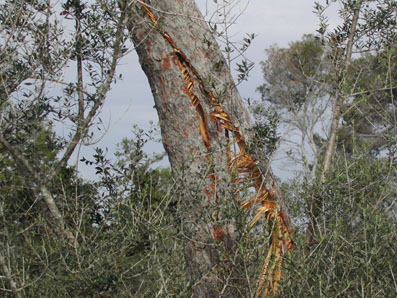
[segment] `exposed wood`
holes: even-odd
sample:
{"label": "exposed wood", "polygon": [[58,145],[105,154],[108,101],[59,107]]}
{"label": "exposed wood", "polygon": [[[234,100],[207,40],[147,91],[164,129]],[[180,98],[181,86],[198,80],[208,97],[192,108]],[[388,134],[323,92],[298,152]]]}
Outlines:
{"label": "exposed wood", "polygon": [[142,68],[147,76],[151,87],[160,121],[163,143],[170,160],[174,176],[186,186],[184,201],[188,202],[184,217],[184,224],[189,240],[186,246],[187,269],[192,286],[192,292],[195,297],[242,297],[248,294],[236,268],[227,268],[219,262],[219,252],[214,249],[213,241],[224,241],[225,252],[233,257],[235,244],[241,237],[234,229],[232,222],[221,225],[217,222],[225,222],[217,202],[221,196],[227,194],[231,185],[243,179],[256,189],[256,195],[242,204],[242,208],[249,208],[259,205],[258,214],[251,222],[252,226],[263,216],[274,219],[277,224],[272,233],[272,244],[263,268],[263,275],[259,277],[257,296],[263,293],[276,292],[281,274],[282,255],[292,248],[292,231],[286,213],[282,208],[280,192],[276,185],[265,153],[258,149],[248,153],[246,149],[252,134],[249,116],[235,87],[224,58],[206,23],[193,1],[148,1],[137,4],[131,12],[130,33],[138,54]]}

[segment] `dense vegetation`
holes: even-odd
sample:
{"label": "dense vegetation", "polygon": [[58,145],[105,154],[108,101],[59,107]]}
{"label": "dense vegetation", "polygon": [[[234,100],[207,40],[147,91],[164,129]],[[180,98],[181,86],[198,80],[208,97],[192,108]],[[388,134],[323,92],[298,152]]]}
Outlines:
{"label": "dense vegetation", "polygon": [[[184,217],[180,211],[190,207],[184,199],[184,175],[172,175],[171,169],[155,167],[165,154],[149,156],[143,148],[155,132],[145,132],[135,126],[131,139],[122,139],[114,156],[109,156],[104,148],[97,148],[95,156],[83,156],[80,161],[96,169],[97,180],[85,180],[68,161],[79,144],[89,144],[102,125],[98,115],[111,87],[117,88],[117,62],[128,52],[129,42],[127,23],[129,2],[104,0],[85,3],[69,0],[61,5],[48,1],[22,1],[6,0],[0,7],[0,247],[0,296],[9,297],[189,297],[192,286],[186,277],[185,248]],[[282,297],[393,297],[397,294],[396,267],[397,129],[397,2],[390,0],[364,1],[341,1],[341,26],[331,30],[326,20],[327,6],[336,3],[314,4],[321,24],[316,34],[309,34],[285,48],[273,46],[267,50],[262,64],[264,83],[258,89],[263,99],[250,104],[257,141],[249,146],[261,146],[269,154],[280,154],[290,160],[296,170],[294,178],[282,183],[282,192],[295,228],[294,251],[286,259],[282,287]],[[232,185],[220,200],[219,211],[225,215],[225,224],[232,218],[240,240],[233,260],[220,242],[213,242],[224,265],[219,270],[227,271],[231,265],[238,267],[245,279],[238,282],[247,297],[254,296],[257,279],[270,240],[263,241],[263,226],[272,224],[265,221],[249,230],[247,223],[253,216],[240,211],[240,202],[230,197],[248,198],[249,192]],[[328,130],[333,117],[338,119],[335,148],[329,170],[324,171],[324,159],[332,132]],[[74,80],[66,80],[61,74],[70,66],[76,73]],[[199,176],[196,185],[190,185],[190,196],[203,191]],[[239,65],[242,81],[251,67]],[[356,25],[353,20],[358,9],[360,17]],[[60,135],[59,126],[68,132]],[[335,110],[334,102],[339,103],[339,110]],[[352,53],[347,50],[350,42]]]}

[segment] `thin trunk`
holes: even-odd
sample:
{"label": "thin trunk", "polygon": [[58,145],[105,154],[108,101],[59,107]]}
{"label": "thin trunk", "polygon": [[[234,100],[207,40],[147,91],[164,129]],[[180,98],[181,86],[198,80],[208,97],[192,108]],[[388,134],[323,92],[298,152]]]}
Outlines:
{"label": "thin trunk", "polygon": [[[230,259],[234,259],[236,252],[236,242],[243,237],[235,231],[233,219],[224,218],[219,203],[223,195],[230,201],[234,198],[231,195],[232,182],[245,175],[257,191],[256,195],[242,204],[242,208],[248,208],[258,203],[262,204],[257,215],[250,224],[255,224],[264,214],[277,222],[272,238],[272,246],[264,266],[263,274],[259,279],[257,296],[262,292],[277,291],[281,271],[275,268],[282,263],[280,254],[293,246],[290,238],[292,234],[285,211],[281,209],[281,196],[273,178],[269,164],[264,152],[258,148],[247,153],[246,144],[252,136],[250,119],[232,79],[224,58],[201,14],[192,0],[180,1],[175,0],[163,1],[138,2],[131,10],[129,29],[143,69],[149,80],[160,122],[163,143],[171,164],[174,176],[185,189],[183,201],[185,205],[185,212],[183,217],[185,233],[189,238],[186,248],[187,269],[194,297],[243,297],[249,295],[238,267],[233,261],[227,264],[220,261],[220,253],[214,247],[215,242],[224,242],[224,252]],[[239,151],[233,153],[233,142]],[[277,265],[269,266],[269,262],[277,261]]]}
{"label": "thin trunk", "polygon": [[18,298],[21,297],[22,297],[19,291],[18,290],[16,282],[14,280],[4,257],[0,254],[0,265],[4,275],[4,277],[8,280],[10,289],[14,296]]}
{"label": "thin trunk", "polygon": [[[340,111],[344,100],[344,96],[340,90],[339,90],[336,97],[332,111],[332,119],[328,141],[323,163],[323,169],[321,175],[321,182],[325,183],[326,179],[326,175],[330,168],[336,145],[337,136],[339,121],[341,116]],[[342,75],[342,80],[344,80],[349,69],[352,53],[353,44],[361,6],[361,0],[355,8],[354,11],[346,52],[345,56],[344,67]]]}
{"label": "thin trunk", "polygon": [[62,214],[61,214],[53,197],[45,184],[42,180],[40,176],[36,173],[24,156],[15,148],[1,135],[0,136],[0,143],[6,148],[13,158],[21,175],[24,177],[25,182],[27,186],[30,186],[33,192],[38,199],[40,199],[38,190],[40,191],[49,211],[51,218],[54,223],[56,227],[58,232],[64,234],[70,243],[74,244],[75,239],[73,235],[66,226]]}
{"label": "thin trunk", "polygon": [[[341,80],[339,84],[332,111],[332,117],[329,135],[326,149],[322,165],[322,170],[320,176],[320,183],[326,183],[326,176],[330,169],[335,150],[339,123],[341,115],[341,109],[345,97],[341,89],[341,84],[345,79],[350,65],[354,41],[361,5],[361,1],[356,4],[354,11],[348,39],[343,68],[339,76]],[[309,212],[310,214],[310,221],[307,233],[307,240],[309,248],[315,243],[315,231],[318,224],[318,218],[320,215],[323,202],[323,199],[321,195],[313,195]]]}

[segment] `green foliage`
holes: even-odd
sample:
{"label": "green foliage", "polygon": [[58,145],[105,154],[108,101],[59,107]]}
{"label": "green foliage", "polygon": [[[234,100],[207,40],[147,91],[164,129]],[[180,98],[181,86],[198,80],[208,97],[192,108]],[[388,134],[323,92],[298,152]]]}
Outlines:
{"label": "green foliage", "polygon": [[[115,281],[101,280],[103,274],[97,273],[98,279],[94,284],[105,287],[104,291],[110,295],[149,297],[157,295],[172,295],[177,296],[185,291],[186,276],[183,270],[184,260],[182,242],[178,237],[180,223],[177,198],[178,188],[174,182],[169,168],[154,168],[154,164],[163,158],[164,154],[151,156],[144,152],[144,146],[149,140],[153,140],[154,131],[145,132],[135,126],[133,139],[123,139],[115,153],[116,161],[112,161],[106,158],[106,152],[97,147],[93,162],[83,157],[82,161],[95,167],[99,180],[93,184],[98,192],[95,201],[95,208],[91,214],[94,223],[93,230],[98,229],[95,239],[101,248],[99,253],[93,259],[103,256],[111,256],[113,269],[98,267],[106,274],[116,275]],[[98,293],[98,289],[93,289],[92,294]]]}
{"label": "green foliage", "polygon": [[[0,174],[2,201],[9,217],[8,220],[12,222],[18,221],[25,217],[31,219],[39,215],[45,207],[42,202],[35,197],[35,189],[27,185],[23,175],[19,170],[17,164],[10,154],[7,149],[0,145]],[[31,127],[24,126],[20,126],[20,130],[14,134],[8,135],[8,131],[3,133],[7,133],[8,139],[11,143],[19,148],[30,163],[44,175],[48,174],[57,160],[56,156],[62,148],[48,124],[35,122]],[[68,182],[74,174],[73,168],[63,168],[59,175],[59,179],[65,178]],[[57,181],[49,181],[48,183],[54,191],[56,195],[62,194],[63,190],[57,186]],[[30,220],[23,219],[25,224],[29,224]]]}
{"label": "green foliage", "polygon": [[271,109],[266,109],[260,104],[255,104],[250,108],[254,115],[255,123],[251,129],[254,134],[253,140],[248,146],[248,150],[253,150],[253,148],[261,148],[267,155],[271,155],[275,151],[278,146],[279,137],[277,131],[278,126],[279,122],[279,116],[277,112]]}
{"label": "green foliage", "polygon": [[342,108],[344,122],[338,133],[340,141],[339,148],[342,149],[342,145],[351,154],[355,142],[360,145],[367,144],[372,155],[378,155],[381,151],[386,149],[391,140],[396,139],[395,128],[393,124],[397,113],[397,103],[395,99],[397,95],[396,87],[397,81],[397,48],[395,43],[392,47],[384,49],[376,54],[367,54],[359,58],[352,61],[350,71],[347,78],[349,86],[355,86],[352,97]]}
{"label": "green foliage", "polygon": [[[186,168],[174,169],[177,178],[172,178],[170,169],[155,166],[165,155],[148,155],[143,147],[153,136],[135,127],[135,137],[121,141],[114,159],[107,157],[108,151],[98,148],[92,158],[85,157],[81,161],[96,168],[96,181],[85,181],[67,162],[79,142],[93,138],[93,128],[101,124],[95,120],[114,79],[117,60],[127,51],[124,23],[128,3],[123,1],[84,2],[71,0],[60,4],[49,1],[24,1],[4,0],[0,6],[0,138],[0,296],[8,297],[188,297],[193,287],[185,273],[186,243],[192,240],[186,225],[205,228],[203,242],[197,242],[219,265],[217,272],[226,279],[219,281],[220,286],[233,287],[237,297],[253,296],[257,280],[270,240],[263,238],[263,232],[270,223],[265,221],[250,229],[246,226],[253,215],[241,213],[240,202],[252,194],[231,183],[226,169],[219,169],[216,163],[218,195],[212,201],[202,193],[212,169],[204,164],[193,177],[185,175]],[[321,22],[318,37],[307,35],[284,50],[275,46],[267,50],[268,60],[262,63],[265,82],[259,88],[263,101],[252,106],[255,122],[252,132],[256,137],[248,149],[260,147],[268,154],[275,150],[279,140],[277,129],[279,122],[296,121],[296,126],[314,142],[312,161],[302,158],[313,175],[305,172],[283,186],[284,196],[296,229],[295,250],[285,264],[283,296],[290,297],[394,297],[396,293],[396,186],[396,38],[395,1],[381,0],[364,2],[357,35],[366,37],[355,45],[355,51],[370,51],[362,56],[354,56],[349,71],[342,75],[344,47],[351,24],[351,13],[358,1],[342,1],[346,13],[343,25],[330,32],[324,13],[326,6],[314,5]],[[315,166],[326,141],[324,134],[317,134],[315,129],[325,112],[324,103],[340,91],[345,98],[337,154],[325,183],[318,183],[320,170]],[[237,65],[237,84],[247,79],[252,63],[243,56],[255,35],[247,35],[238,48],[219,32],[220,39],[226,38],[224,51],[228,65],[236,58],[243,59]],[[49,192],[74,239],[67,239],[59,230],[59,224],[44,199],[44,190]],[[223,239],[207,239],[217,229],[208,222],[230,229]],[[307,242],[307,223],[315,211],[314,241]],[[66,80],[62,75],[66,67],[76,70],[76,79]],[[54,122],[67,127],[66,136],[54,133]],[[206,202],[202,210],[194,209],[194,199]],[[244,276],[239,280],[228,280],[227,276]],[[220,100],[228,92],[219,90]]]}
{"label": "green foliage", "polygon": [[329,63],[324,58],[324,50],[319,39],[312,35],[304,35],[302,41],[292,42],[288,48],[279,48],[275,45],[266,50],[267,60],[261,63],[265,83],[258,88],[263,100],[273,103],[277,107],[288,110],[299,110],[308,99],[308,97],[313,96],[320,98],[331,89],[325,83],[329,77],[330,67]]}
{"label": "green foliage", "polygon": [[[281,122],[292,124],[294,131],[298,131],[298,140],[290,140],[292,157],[302,161],[303,170],[299,171],[293,180],[284,183],[282,189],[291,219],[295,226],[295,249],[286,261],[282,297],[394,297],[397,292],[395,278],[396,274],[395,243],[397,238],[395,198],[397,194],[396,185],[396,60],[396,1],[342,1],[340,12],[343,24],[330,31],[325,12],[333,0],[325,5],[316,3],[315,9],[321,23],[318,37],[306,36],[301,41],[292,43],[285,50],[274,47],[267,50],[268,58],[262,64],[265,83],[258,88],[262,96],[262,102],[257,104],[255,115],[261,114],[261,109],[279,109]],[[323,153],[329,137],[328,131],[320,130],[327,121],[327,102],[342,98],[342,105],[339,117],[341,123],[337,136],[337,150],[332,160],[331,169],[326,173],[325,182],[321,179]],[[354,53],[350,62],[346,57],[353,11],[360,7],[360,16],[352,48]]]}
{"label": "green foliage", "polygon": [[288,145],[282,146],[286,153],[294,162],[305,168],[308,173],[313,173],[317,166],[317,158],[322,148],[322,123],[326,118],[326,113],[329,109],[329,99],[335,94],[336,84],[333,80],[332,64],[328,57],[328,50],[322,44],[320,39],[312,35],[304,35],[301,41],[292,42],[288,48],[280,48],[273,46],[266,50],[267,60],[261,63],[265,83],[256,89],[261,93],[262,100],[253,102],[251,109],[256,119],[263,118],[270,119],[267,111],[277,111],[280,127],[288,127],[289,130],[287,136]]}
{"label": "green foliage", "polygon": [[[287,188],[287,194],[293,194],[295,200],[290,202],[290,209],[295,223],[300,223],[296,232],[295,250],[286,267],[285,284],[283,294],[288,297],[335,297],[339,296],[350,297],[393,297],[397,290],[395,285],[396,251],[394,243],[397,237],[396,220],[394,201],[397,194],[395,184],[396,163],[386,159],[375,159],[369,156],[363,151],[356,151],[351,159],[345,156],[336,157],[332,171],[327,178],[327,184],[308,185],[304,183]],[[323,198],[322,210],[315,228],[316,241],[309,249],[306,238],[306,229],[302,225],[310,215],[310,206],[313,200],[319,196]],[[302,214],[302,208],[307,211]]]}
{"label": "green foliage", "polygon": [[[98,182],[90,183],[81,180],[73,168],[64,168],[50,185],[50,189],[65,214],[65,219],[76,236],[76,242],[72,243],[57,235],[46,215],[46,206],[24,187],[22,182],[18,185],[19,178],[13,160],[2,155],[0,162],[5,166],[1,168],[1,251],[6,255],[15,283],[24,287],[19,291],[23,297],[86,297],[127,296],[152,297],[156,295],[180,297],[186,289],[186,282],[182,242],[178,235],[180,220],[177,216],[178,205],[175,200],[178,189],[173,182],[169,169],[152,168],[152,165],[162,157],[144,154],[143,146],[151,136],[138,129],[136,138],[122,141],[116,154],[117,162],[107,160],[102,150],[98,149],[93,162],[83,159],[97,168]],[[35,149],[40,154],[48,159],[55,159],[56,152],[50,151],[40,142]],[[1,279],[1,288],[8,289],[8,280]]]}
{"label": "green foliage", "polygon": [[[1,255],[7,257],[10,270],[17,285],[23,285],[24,288],[20,290],[21,295],[28,297],[33,296],[52,296],[56,295],[66,296],[67,290],[73,286],[70,281],[71,276],[62,281],[62,276],[67,276],[75,261],[74,250],[65,240],[57,237],[52,220],[42,199],[38,198],[36,189],[28,187],[23,176],[21,177],[14,161],[4,151],[0,156],[1,170],[0,174],[1,180],[0,188],[1,198],[0,203]],[[77,177],[76,171],[72,168],[63,168],[53,181],[47,181],[49,188],[66,215],[65,219],[68,224],[75,224],[77,219],[82,225],[92,225],[91,221],[83,215],[83,211],[89,208],[93,208],[93,202],[92,197],[95,193],[92,185],[85,183]],[[56,161],[56,153],[61,149],[53,143],[53,132],[41,128],[38,137],[33,138],[32,144],[29,139],[32,135],[26,136],[24,144],[26,149],[25,153],[29,158],[41,157],[39,168],[45,173],[50,165]],[[1,289],[8,289],[8,281],[3,278]],[[65,287],[60,287],[61,282],[65,282]],[[62,262],[69,266],[59,266]],[[28,150],[33,150],[35,155],[31,154]]]}

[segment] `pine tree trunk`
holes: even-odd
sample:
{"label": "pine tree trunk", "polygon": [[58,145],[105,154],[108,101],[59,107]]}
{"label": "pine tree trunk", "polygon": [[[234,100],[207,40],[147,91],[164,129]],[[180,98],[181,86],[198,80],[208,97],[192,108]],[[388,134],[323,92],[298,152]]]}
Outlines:
{"label": "pine tree trunk", "polygon": [[[149,81],[159,117],[163,144],[168,155],[174,176],[185,189],[183,200],[185,205],[184,224],[184,233],[188,239],[185,253],[188,273],[194,297],[243,297],[249,294],[237,267],[220,261],[220,252],[214,248],[216,243],[223,243],[223,252],[233,259],[235,252],[235,244],[242,236],[235,231],[233,220],[224,219],[219,207],[220,200],[231,194],[232,176],[229,169],[230,153],[228,143],[231,137],[219,119],[215,119],[214,102],[210,100],[211,94],[215,94],[218,101],[234,126],[233,131],[238,130],[240,135],[248,140],[252,134],[249,116],[235,87],[224,58],[203,17],[193,1],[163,0],[146,1],[147,9],[143,3],[136,3],[132,9],[128,27],[139,57],[140,63]],[[262,161],[259,165],[266,178],[264,183],[274,197],[279,197],[279,192],[275,184],[264,152],[255,152],[255,158]],[[226,200],[235,200],[232,195]]]}

